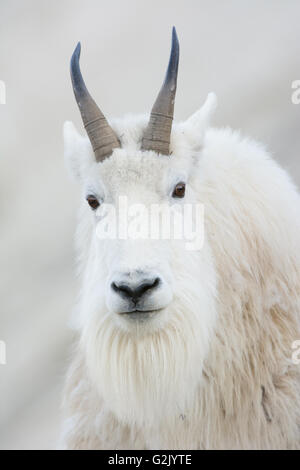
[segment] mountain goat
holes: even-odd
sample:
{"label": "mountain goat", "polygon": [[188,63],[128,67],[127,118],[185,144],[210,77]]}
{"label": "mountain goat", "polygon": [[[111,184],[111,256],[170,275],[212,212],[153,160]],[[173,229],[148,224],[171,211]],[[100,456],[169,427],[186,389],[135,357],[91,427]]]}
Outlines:
{"label": "mountain goat", "polygon": [[[87,91],[79,67],[80,43],[75,50],[71,62],[71,74],[74,92],[88,137],[79,136],[72,123],[66,122],[64,130],[66,162],[73,175],[80,181],[83,191],[77,239],[82,287],[76,317],[78,339],[67,378],[64,396],[64,421],[61,446],[70,449],[221,449],[300,448],[300,367],[292,362],[292,343],[299,338],[300,286],[300,197],[292,181],[259,143],[243,138],[231,129],[211,129],[210,121],[216,106],[215,94],[209,94],[204,106],[186,121],[172,124],[177,77],[179,47],[175,29],[173,29],[171,55],[165,80],[153,107],[150,118],[129,116],[110,125]],[[139,204],[148,210],[152,204],[171,206],[175,202],[179,213],[186,204],[204,206],[204,240],[200,249],[187,249],[186,239],[140,237],[98,237],[98,223],[106,217],[100,210],[105,203],[117,208],[122,195],[130,205]]]}

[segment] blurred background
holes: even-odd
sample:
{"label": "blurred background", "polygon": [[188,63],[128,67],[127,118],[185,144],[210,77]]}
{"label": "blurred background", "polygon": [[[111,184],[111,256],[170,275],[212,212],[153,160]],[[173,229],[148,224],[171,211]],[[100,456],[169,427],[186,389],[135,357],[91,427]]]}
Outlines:
{"label": "blurred background", "polygon": [[0,365],[0,449],[50,449],[56,447],[60,426],[60,401],[62,384],[70,353],[71,333],[67,326],[78,288],[74,270],[73,240],[80,189],[68,180],[63,161],[62,127],[64,120],[73,120],[78,128],[83,132],[69,77],[69,59],[78,40],[82,43],[82,70],[91,93],[108,117],[128,113],[149,112],[161,84],[168,60],[172,25],[176,25],[181,47],[181,54],[175,115],[176,120],[185,119],[203,103],[209,90],[217,93],[219,104],[214,123],[218,126],[230,126],[265,143],[279,162],[289,170],[296,182],[300,184],[300,107],[291,102],[292,82],[300,78],[300,2],[296,0],[185,0],[108,0],[0,0],[0,79],[6,83],[6,104],[0,104],[0,274],[0,340],[7,342],[7,365]]}

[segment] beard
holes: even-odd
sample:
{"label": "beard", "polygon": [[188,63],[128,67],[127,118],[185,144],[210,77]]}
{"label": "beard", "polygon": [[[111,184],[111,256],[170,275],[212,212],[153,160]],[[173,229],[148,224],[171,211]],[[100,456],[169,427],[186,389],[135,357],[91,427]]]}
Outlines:
{"label": "beard", "polygon": [[198,386],[201,385],[203,362],[208,353],[210,341],[216,320],[214,297],[204,294],[205,290],[194,287],[195,291],[179,290],[181,298],[175,298],[170,306],[166,309],[161,327],[151,328],[151,322],[130,321],[131,328],[122,329],[111,313],[102,313],[95,309],[89,316],[89,321],[84,328],[81,339],[81,346],[84,350],[90,380],[96,388],[107,409],[113,413],[122,423],[140,426],[155,427],[162,421],[171,420],[185,414],[193,404]]}

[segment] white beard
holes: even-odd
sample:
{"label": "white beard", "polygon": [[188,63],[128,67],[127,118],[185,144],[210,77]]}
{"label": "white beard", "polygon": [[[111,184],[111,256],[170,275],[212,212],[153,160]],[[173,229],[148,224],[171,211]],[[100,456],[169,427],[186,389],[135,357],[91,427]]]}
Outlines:
{"label": "white beard", "polygon": [[208,352],[211,337],[216,320],[216,310],[211,286],[198,286],[186,293],[183,289],[178,289],[182,296],[173,300],[170,310],[166,312],[167,320],[162,328],[152,330],[136,322],[130,330],[125,331],[117,325],[110,314],[103,316],[94,312],[92,319],[84,329],[81,344],[85,351],[90,378],[96,387],[107,408],[123,423],[154,426],[163,420],[177,418],[192,406],[197,386],[201,382],[203,362]]}

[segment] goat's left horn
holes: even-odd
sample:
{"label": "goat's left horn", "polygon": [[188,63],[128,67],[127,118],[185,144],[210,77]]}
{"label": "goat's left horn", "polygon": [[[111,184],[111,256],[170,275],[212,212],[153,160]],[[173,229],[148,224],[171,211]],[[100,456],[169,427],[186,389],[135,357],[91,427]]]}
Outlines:
{"label": "goat's left horn", "polygon": [[112,152],[114,148],[120,147],[119,140],[107,121],[103,114],[89,93],[84,82],[80,69],[79,62],[81,47],[79,42],[72,56],[70,68],[74,94],[82,117],[83,122],[95,154],[96,161],[101,161],[108,157]]}
{"label": "goat's left horn", "polygon": [[149,122],[144,134],[142,141],[142,150],[153,150],[158,153],[169,155],[170,137],[172,126],[177,80],[179,56],[179,44],[175,27],[173,27],[172,34],[172,42],[170,58],[166,75],[164,82],[152,109]]}

